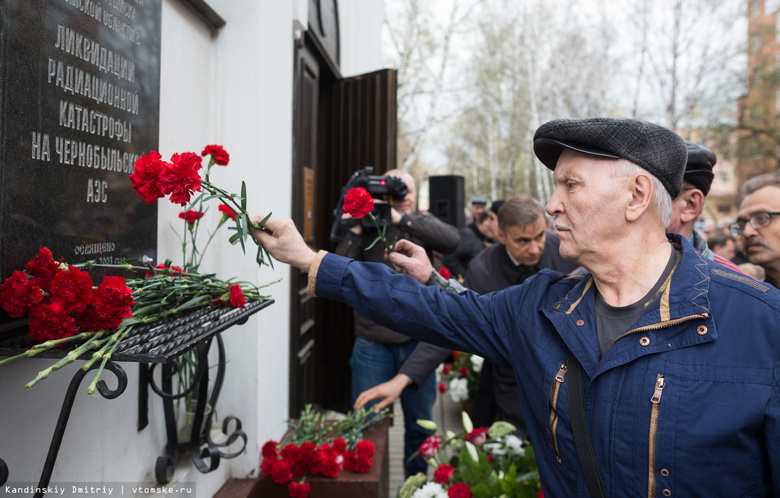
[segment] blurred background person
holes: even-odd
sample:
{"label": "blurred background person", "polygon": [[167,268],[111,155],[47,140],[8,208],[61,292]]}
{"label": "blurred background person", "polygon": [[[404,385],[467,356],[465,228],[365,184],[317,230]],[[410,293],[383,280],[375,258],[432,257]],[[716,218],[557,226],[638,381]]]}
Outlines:
{"label": "blurred background person", "polygon": [[[354,312],[354,326],[355,340],[350,361],[352,375],[351,398],[353,404],[361,392],[395,377],[403,363],[418,345],[418,341],[381,326]],[[425,248],[429,260],[434,250],[446,255],[455,250],[459,241],[458,229],[429,214],[420,213],[417,209],[417,190],[413,177],[402,170],[391,170],[384,174],[400,178],[408,186],[408,194],[402,199],[392,201],[391,223],[386,230],[386,236],[389,241],[407,239]],[[419,457],[409,461],[410,457],[430,433],[417,424],[418,419],[432,420],[432,409],[436,395],[435,377],[429,374],[418,388],[406,390],[401,397],[404,422],[404,465],[407,476],[428,470],[426,462]],[[377,236],[377,229],[358,225],[351,228],[334,252],[355,260],[385,263],[385,245],[376,243],[371,247]]]}

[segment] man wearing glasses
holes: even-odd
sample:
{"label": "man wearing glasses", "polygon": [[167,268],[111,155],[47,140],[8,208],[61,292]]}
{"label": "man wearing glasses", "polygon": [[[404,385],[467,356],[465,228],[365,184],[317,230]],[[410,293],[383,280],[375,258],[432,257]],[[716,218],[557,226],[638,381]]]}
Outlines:
{"label": "man wearing glasses", "polygon": [[743,186],[743,193],[744,197],[738,213],[736,222],[729,227],[734,237],[742,237],[743,250],[751,263],[758,265],[764,268],[766,275],[765,281],[780,288],[780,222],[774,219],[780,215],[780,173],[776,172],[757,176],[747,181]]}

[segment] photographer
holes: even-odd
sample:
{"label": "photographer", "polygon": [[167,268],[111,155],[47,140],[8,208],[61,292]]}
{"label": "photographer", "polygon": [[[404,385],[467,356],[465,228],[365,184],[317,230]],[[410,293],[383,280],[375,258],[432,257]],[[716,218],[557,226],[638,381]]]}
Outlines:
{"label": "photographer", "polygon": [[[374,386],[393,379],[406,359],[416,348],[418,341],[381,326],[355,312],[355,342],[350,361],[352,374],[351,399],[353,404],[360,393]],[[459,243],[458,229],[429,214],[422,214],[417,211],[417,191],[413,177],[402,170],[390,170],[385,175],[400,178],[408,188],[407,194],[401,199],[387,199],[391,203],[390,220],[386,233],[388,241],[407,239],[424,247],[430,260],[434,250],[446,254],[453,252]],[[417,385],[418,389],[405,389],[401,397],[405,430],[405,452],[404,463],[407,476],[426,471],[427,465],[422,458],[406,461],[429,434],[415,422],[419,419],[432,419],[432,409],[436,396],[435,379],[433,375],[418,379],[410,371],[406,381]],[[388,263],[384,260],[385,246],[379,243],[366,250],[377,237],[377,229],[359,224],[350,228],[344,238],[335,250],[337,254],[361,261]]]}

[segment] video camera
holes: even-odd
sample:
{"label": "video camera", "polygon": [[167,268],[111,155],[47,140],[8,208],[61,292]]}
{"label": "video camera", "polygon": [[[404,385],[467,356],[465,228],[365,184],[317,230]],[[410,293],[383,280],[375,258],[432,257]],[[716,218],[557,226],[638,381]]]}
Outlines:
{"label": "video camera", "polygon": [[[373,166],[368,166],[354,173],[343,189],[337,206],[334,211],[335,216],[330,235],[330,241],[339,242],[343,239],[345,230],[360,223],[365,227],[374,227],[373,222],[367,217],[360,219],[347,218],[342,220],[344,197],[351,188],[364,187],[374,199],[384,198],[401,199],[407,195],[408,187],[402,179],[390,176],[373,175]],[[380,226],[391,224],[391,205],[387,203],[375,203],[372,213]]]}

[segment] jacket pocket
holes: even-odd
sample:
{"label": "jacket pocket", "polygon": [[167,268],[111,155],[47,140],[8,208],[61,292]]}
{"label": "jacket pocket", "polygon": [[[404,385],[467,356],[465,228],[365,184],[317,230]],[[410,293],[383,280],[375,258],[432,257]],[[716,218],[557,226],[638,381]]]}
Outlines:
{"label": "jacket pocket", "polygon": [[549,444],[555,455],[555,458],[558,463],[562,462],[558,445],[557,432],[557,428],[559,420],[558,409],[558,402],[560,393],[565,377],[567,370],[567,363],[564,359],[555,377],[549,396],[549,407],[550,411],[548,431],[551,439]]}
{"label": "jacket pocket", "polygon": [[654,392],[650,400],[652,404],[649,434],[649,463],[648,486],[648,497],[655,497],[657,493],[656,472],[655,473],[656,461],[659,418],[660,409],[663,391],[666,385],[666,382],[663,374],[658,374],[656,381]]}

